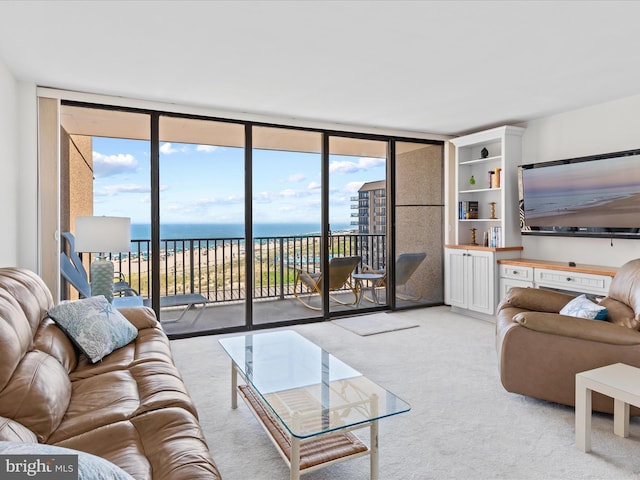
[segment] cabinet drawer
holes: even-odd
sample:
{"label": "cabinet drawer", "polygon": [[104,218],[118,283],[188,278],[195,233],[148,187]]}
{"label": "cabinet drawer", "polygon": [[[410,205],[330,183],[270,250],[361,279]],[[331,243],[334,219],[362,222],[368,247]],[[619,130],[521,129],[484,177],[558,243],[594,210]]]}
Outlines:
{"label": "cabinet drawer", "polygon": [[607,294],[612,279],[608,276],[582,273],[576,274],[575,273],[543,269],[535,269],[535,280],[536,286],[547,286],[572,291],[590,293]]}
{"label": "cabinet drawer", "polygon": [[505,278],[521,280],[530,282],[533,281],[533,267],[528,267],[500,264],[500,277]]}

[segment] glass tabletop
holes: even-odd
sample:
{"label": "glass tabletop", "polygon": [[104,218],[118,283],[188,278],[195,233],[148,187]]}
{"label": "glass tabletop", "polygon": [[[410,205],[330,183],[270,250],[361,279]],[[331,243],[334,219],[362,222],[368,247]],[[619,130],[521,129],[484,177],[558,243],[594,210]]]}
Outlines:
{"label": "glass tabletop", "polygon": [[346,428],[385,417],[409,411],[410,405],[296,332],[289,330],[264,333],[250,334],[224,338],[218,340],[237,368],[292,435],[301,439],[340,429]]}

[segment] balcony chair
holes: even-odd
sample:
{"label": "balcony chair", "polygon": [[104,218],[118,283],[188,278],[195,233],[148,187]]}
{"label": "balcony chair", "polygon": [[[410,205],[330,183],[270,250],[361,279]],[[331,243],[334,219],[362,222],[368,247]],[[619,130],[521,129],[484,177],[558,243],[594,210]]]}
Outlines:
{"label": "balcony chair", "polygon": [[[75,249],[75,238],[73,234],[69,232],[64,232],[60,235],[66,241],[67,245],[60,254],[60,267],[62,277],[77,290],[81,298],[86,298],[91,297],[91,287],[89,282],[87,273],[82,262]],[[138,296],[138,292],[127,283],[121,273],[116,273],[113,286],[114,300],[116,296]]]}
{"label": "balcony chair", "polygon": [[[348,289],[353,295],[354,299],[350,302],[344,302],[332,295],[331,298],[334,302],[344,305],[355,305],[358,299],[356,290],[351,281],[351,275],[361,262],[361,256],[351,256],[347,257],[335,257],[330,260],[329,265],[329,292],[334,291]],[[323,276],[322,272],[309,272],[302,269],[296,268],[296,275],[294,285],[294,297],[306,307],[315,310],[321,310],[322,308],[311,305],[309,301],[313,295],[318,293],[322,299],[322,292]],[[306,288],[307,292],[298,291],[299,284],[301,291],[303,284]],[[301,298],[302,295],[307,298]]]}
{"label": "balcony chair", "polygon": [[[422,289],[419,285],[412,277],[414,273],[427,256],[425,252],[417,253],[404,253],[399,255],[396,260],[396,267],[395,271],[396,281],[396,298],[409,301],[416,301],[421,299],[423,295]],[[386,286],[386,269],[375,269],[365,264],[362,269],[362,273],[375,273],[385,275],[383,279],[379,281],[377,287],[384,287]],[[376,303],[371,299],[365,295],[366,300]],[[403,288],[404,292],[398,290]]]}

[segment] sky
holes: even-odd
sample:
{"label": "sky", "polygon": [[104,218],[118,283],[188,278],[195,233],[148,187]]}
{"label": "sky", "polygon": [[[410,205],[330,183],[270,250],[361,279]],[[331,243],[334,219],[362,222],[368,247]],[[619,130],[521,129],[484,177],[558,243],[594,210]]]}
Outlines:
{"label": "sky", "polygon": [[[244,150],[240,148],[189,144],[162,143],[160,147],[160,195],[161,223],[244,223]],[[253,170],[253,223],[320,223],[321,183],[321,154],[263,150],[255,150]],[[130,216],[132,223],[149,223],[151,194],[150,181],[150,145],[147,141],[93,137],[94,187],[94,215]],[[385,179],[385,159],[332,155],[329,168],[330,224],[348,225],[351,220],[351,198],[365,182]]]}
{"label": "sky", "polygon": [[527,169],[523,172],[526,180],[525,185],[528,196],[543,196],[555,194],[569,194],[581,191],[609,191],[613,192],[620,191],[636,192],[640,187],[640,156],[625,156],[620,157],[566,164],[561,164],[548,167]]}

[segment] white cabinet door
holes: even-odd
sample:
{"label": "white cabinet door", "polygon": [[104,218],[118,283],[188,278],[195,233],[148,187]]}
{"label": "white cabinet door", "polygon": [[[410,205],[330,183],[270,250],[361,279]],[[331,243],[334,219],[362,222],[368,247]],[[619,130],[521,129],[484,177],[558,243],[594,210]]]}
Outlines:
{"label": "white cabinet door", "polygon": [[495,264],[493,252],[475,251],[468,251],[466,259],[467,270],[466,274],[467,280],[467,309],[491,315],[494,313],[495,279]]}
{"label": "white cabinet door", "polygon": [[495,259],[492,252],[457,249],[445,249],[447,280],[447,302],[452,306],[475,311],[490,315],[494,314],[495,300]]}
{"label": "white cabinet door", "polygon": [[445,255],[446,267],[445,272],[447,273],[446,286],[447,295],[446,302],[452,306],[463,308],[467,308],[467,302],[465,293],[466,287],[465,279],[466,277],[466,269],[467,251],[459,249],[445,249]]}

